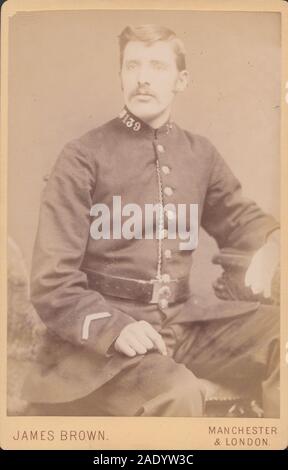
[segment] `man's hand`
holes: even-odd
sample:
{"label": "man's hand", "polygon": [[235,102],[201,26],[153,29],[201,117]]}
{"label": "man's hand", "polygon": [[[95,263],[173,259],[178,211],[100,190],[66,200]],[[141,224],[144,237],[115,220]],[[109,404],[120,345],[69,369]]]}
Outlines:
{"label": "man's hand", "polygon": [[254,294],[259,294],[263,292],[264,297],[267,298],[271,297],[271,293],[272,281],[277,267],[278,267],[280,260],[280,238],[279,229],[271,234],[267,241],[253,256],[250,264],[245,276],[245,286],[250,287]]}
{"label": "man's hand", "polygon": [[124,354],[131,357],[135,356],[137,354],[145,354],[149,350],[156,348],[162,355],[167,355],[166,345],[162,337],[148,322],[142,320],[140,321],[131,323],[124,327],[114,344],[115,350]]}

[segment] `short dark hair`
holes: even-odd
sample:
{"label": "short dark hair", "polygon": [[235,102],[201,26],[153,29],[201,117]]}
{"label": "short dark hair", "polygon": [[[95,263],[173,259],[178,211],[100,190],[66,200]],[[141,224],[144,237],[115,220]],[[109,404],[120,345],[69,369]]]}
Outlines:
{"label": "short dark hair", "polygon": [[176,60],[177,67],[179,71],[187,69],[186,68],[185,49],[182,41],[173,31],[166,27],[154,24],[144,24],[146,25],[134,26],[126,26],[119,36],[120,56],[120,67],[122,67],[123,61],[123,57],[125,48],[128,42],[133,41],[141,41],[149,45],[150,45],[158,41],[170,41],[173,43]]}

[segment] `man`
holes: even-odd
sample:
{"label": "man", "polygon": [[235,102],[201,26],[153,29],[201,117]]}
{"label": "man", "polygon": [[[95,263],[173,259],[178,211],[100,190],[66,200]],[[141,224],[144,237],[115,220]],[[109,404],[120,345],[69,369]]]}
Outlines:
{"label": "man", "polygon": [[[278,223],[253,202],[241,198],[240,184],[212,144],[205,138],[180,129],[171,119],[171,107],[176,94],[185,90],[188,81],[183,44],[170,29],[156,25],[125,27],[120,36],[120,75],[125,107],[118,117],[65,146],[55,165],[44,192],[32,266],[31,295],[34,306],[48,328],[48,341],[43,353],[39,369],[27,381],[23,394],[33,403],[33,414],[143,416],[202,416],[205,398],[205,388],[199,377],[240,385],[248,378],[254,387],[253,377],[262,383],[264,416],[277,417],[279,413],[279,313],[276,307],[261,305],[257,302],[219,301],[214,307],[202,305],[189,288],[189,276],[195,244],[188,249],[180,249],[181,233],[170,237],[169,224],[176,217],[172,207],[197,205],[199,221],[205,230],[216,239],[219,247],[252,252],[253,256],[246,277],[246,284],[256,293],[269,297],[273,275],[279,260]],[[161,208],[148,236],[144,236],[144,226],[135,215],[132,225],[128,218],[136,204],[144,215],[146,208],[157,205]],[[121,197],[124,217],[119,220],[115,206],[119,201]],[[195,213],[187,211],[187,224],[195,226]]]}

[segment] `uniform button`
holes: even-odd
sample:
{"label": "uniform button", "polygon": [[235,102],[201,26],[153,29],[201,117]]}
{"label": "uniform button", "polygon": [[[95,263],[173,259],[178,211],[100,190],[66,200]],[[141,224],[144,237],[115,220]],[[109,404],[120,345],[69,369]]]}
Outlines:
{"label": "uniform button", "polygon": [[167,238],[168,236],[168,230],[166,229],[162,229],[159,233],[159,238],[162,239]]}
{"label": "uniform button", "polygon": [[166,210],[165,213],[168,219],[171,220],[175,219],[175,215],[176,216],[174,211],[172,210]]}
{"label": "uniform button", "polygon": [[170,172],[170,168],[168,166],[164,165],[161,167],[163,173],[166,175],[168,175]]}
{"label": "uniform button", "polygon": [[166,283],[170,281],[170,279],[171,279],[169,274],[163,274],[162,277],[162,281]]}
{"label": "uniform button", "polygon": [[167,187],[164,188],[164,192],[166,196],[172,196],[173,192],[172,188],[167,186]]}
{"label": "uniform button", "polygon": [[170,249],[166,249],[164,252],[164,255],[166,259],[171,259],[172,257],[172,253]]}
{"label": "uniform button", "polygon": [[168,303],[169,304],[167,299],[163,298],[164,299],[160,299],[159,304],[160,308],[164,309],[168,307]]}
{"label": "uniform button", "polygon": [[157,144],[156,148],[159,153],[164,153],[165,149],[164,149],[163,145],[159,144]]}

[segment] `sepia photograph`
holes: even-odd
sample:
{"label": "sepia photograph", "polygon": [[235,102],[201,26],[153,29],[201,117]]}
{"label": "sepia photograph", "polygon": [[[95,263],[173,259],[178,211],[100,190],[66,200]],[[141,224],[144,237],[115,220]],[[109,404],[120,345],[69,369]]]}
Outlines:
{"label": "sepia photograph", "polygon": [[[2,415],[8,429],[1,438],[12,448],[37,448],[62,445],[66,448],[83,448],[96,442],[104,448],[209,448],[277,448],[286,441],[287,373],[281,347],[287,331],[285,283],[287,279],[287,243],[283,236],[284,176],[287,172],[287,144],[284,152],[283,119],[287,119],[287,101],[283,100],[283,40],[287,9],[283,2],[252,2],[242,12],[240,2],[219,3],[214,9],[209,2],[191,2],[191,8],[165,2],[144,3],[112,2],[108,8],[93,2],[55,2],[55,8],[48,2],[8,2],[2,8],[2,176],[4,182],[1,203],[6,260],[2,267],[1,285],[7,301],[1,307],[6,337]],[[174,428],[175,436],[166,437],[162,427]],[[119,426],[125,429],[120,439]]]}

